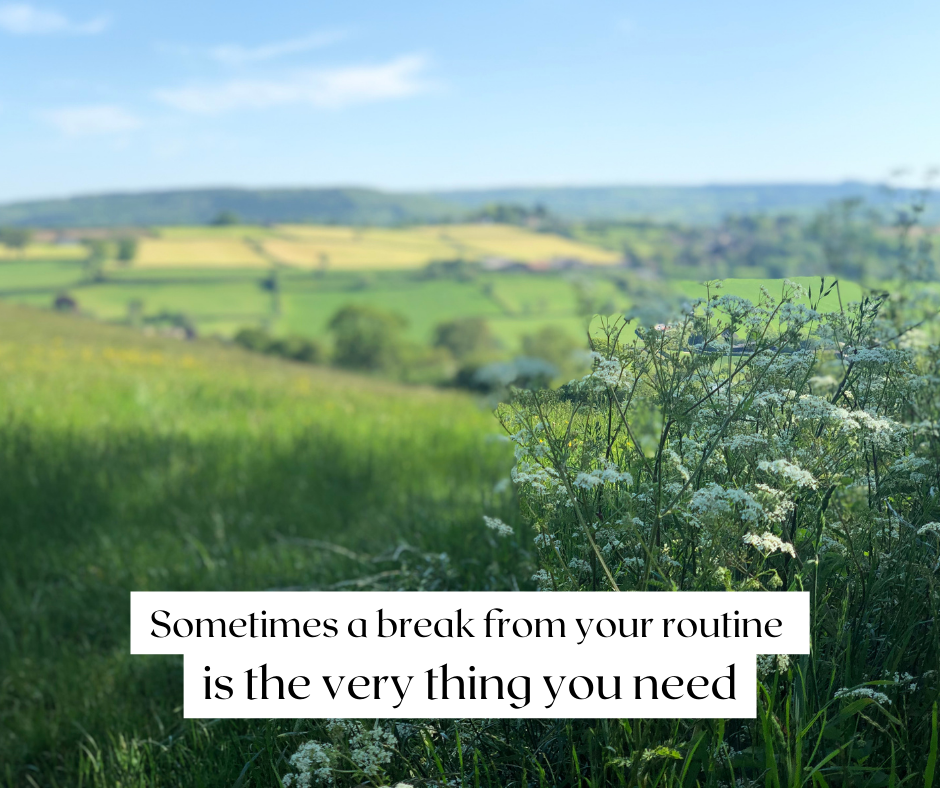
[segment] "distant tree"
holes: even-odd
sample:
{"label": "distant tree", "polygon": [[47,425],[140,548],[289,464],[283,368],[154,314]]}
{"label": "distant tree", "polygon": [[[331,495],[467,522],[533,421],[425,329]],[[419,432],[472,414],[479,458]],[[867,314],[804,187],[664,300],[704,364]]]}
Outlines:
{"label": "distant tree", "polygon": [[236,212],[228,210],[223,210],[209,223],[214,226],[230,226],[240,224],[241,220]]}
{"label": "distant tree", "polygon": [[14,227],[2,227],[0,230],[0,243],[13,250],[22,250],[29,244],[32,239],[32,233],[28,228]]}
{"label": "distant tree", "polygon": [[126,265],[132,262],[136,256],[138,248],[138,242],[136,238],[128,236],[129,237],[122,237],[117,240],[117,246],[116,259],[121,263]]}
{"label": "distant tree", "polygon": [[74,312],[78,311],[78,302],[73,297],[65,293],[61,293],[53,300],[53,307],[56,311],[67,312]]}
{"label": "distant tree", "polygon": [[271,294],[271,301],[270,308],[272,316],[277,317],[281,315],[281,296],[280,273],[276,267],[272,267],[267,275],[260,283],[261,288]]}
{"label": "distant tree", "polygon": [[108,249],[106,242],[100,239],[93,238],[82,241],[88,252],[83,264],[86,279],[93,281],[100,281],[103,277],[103,271],[104,265],[107,259]]}
{"label": "distant tree", "polygon": [[144,311],[144,302],[140,299],[131,299],[126,303],[127,317],[127,324],[133,326],[139,326],[142,322]]}
{"label": "distant tree", "polygon": [[351,304],[343,307],[334,314],[328,324],[334,343],[333,359],[336,366],[362,370],[390,370],[400,365],[403,347],[402,333],[407,324],[406,319],[399,314],[364,305]]}
{"label": "distant tree", "polygon": [[487,323],[482,318],[475,317],[471,318],[462,318],[441,323],[435,326],[433,346],[448,349],[456,359],[464,359],[471,355],[494,349],[497,343],[491,332]]}

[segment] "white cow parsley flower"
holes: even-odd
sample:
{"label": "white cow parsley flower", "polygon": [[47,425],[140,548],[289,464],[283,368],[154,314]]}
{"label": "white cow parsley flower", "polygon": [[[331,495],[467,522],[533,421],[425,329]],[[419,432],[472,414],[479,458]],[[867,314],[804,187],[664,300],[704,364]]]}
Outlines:
{"label": "white cow parsley flower", "polygon": [[859,687],[855,688],[842,688],[837,691],[833,697],[841,699],[854,699],[869,698],[878,703],[891,705],[891,700],[884,693],[865,687]]}
{"label": "white cow parsley flower", "polygon": [[511,536],[514,532],[511,526],[502,521],[501,519],[487,516],[483,516],[483,520],[486,526],[496,532],[500,536]]}
{"label": "white cow parsley flower", "polygon": [[771,532],[766,532],[760,535],[749,533],[744,536],[742,540],[745,544],[750,545],[767,555],[777,552],[786,553],[796,559],[795,549],[791,543],[785,542]]}
{"label": "white cow parsley flower", "polygon": [[630,473],[620,471],[614,462],[606,462],[604,467],[591,470],[592,471],[578,473],[573,483],[574,486],[584,489],[591,489],[606,483],[611,483],[624,482],[629,485],[633,483],[633,478]]}
{"label": "white cow parsley flower", "polygon": [[799,466],[786,460],[781,459],[773,461],[762,461],[758,463],[758,468],[763,471],[779,475],[801,487],[809,487],[815,490],[818,486],[818,482],[810,473]]}

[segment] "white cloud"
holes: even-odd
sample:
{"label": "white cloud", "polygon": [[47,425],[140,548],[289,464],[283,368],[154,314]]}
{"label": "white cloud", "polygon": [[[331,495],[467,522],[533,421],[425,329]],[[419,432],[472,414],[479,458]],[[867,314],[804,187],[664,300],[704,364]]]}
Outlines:
{"label": "white cloud", "polygon": [[337,109],[352,105],[402,98],[427,91],[432,86],[421,77],[427,63],[425,58],[415,55],[400,57],[382,65],[301,71],[281,79],[249,79],[233,80],[215,85],[184,87],[157,91],[156,98],[177,109],[198,114],[217,114],[229,111],[247,109],[264,109],[282,105],[303,104],[319,108]]}
{"label": "white cloud", "polygon": [[326,46],[342,39],[344,34],[337,31],[312,34],[304,37],[282,41],[254,47],[248,47],[232,44],[220,45],[209,49],[210,58],[229,65],[237,65],[265,61],[291,54],[301,53]]}
{"label": "white cloud", "polygon": [[44,117],[66,136],[106,135],[124,133],[138,128],[143,124],[139,118],[118,107],[110,105],[90,105],[86,106],[65,107],[45,112]]}
{"label": "white cloud", "polygon": [[23,4],[8,4],[0,5],[0,29],[15,35],[41,35],[59,33],[83,35],[90,35],[103,32],[110,24],[110,20],[103,16],[81,23],[72,21],[58,12],[41,9],[25,3]]}

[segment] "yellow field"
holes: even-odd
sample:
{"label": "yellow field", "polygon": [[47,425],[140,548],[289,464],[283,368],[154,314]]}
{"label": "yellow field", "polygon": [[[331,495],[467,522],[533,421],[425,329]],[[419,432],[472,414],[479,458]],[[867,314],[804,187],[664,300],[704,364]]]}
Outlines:
{"label": "yellow field", "polygon": [[611,264],[619,259],[615,253],[554,235],[537,233],[521,228],[502,225],[449,225],[396,229],[360,229],[348,227],[316,226],[286,226],[278,228],[276,236],[262,241],[265,252],[286,264],[304,267],[325,266],[331,270],[367,270],[417,268],[435,260],[459,259],[476,260],[493,257],[529,262],[559,258],[576,258],[588,263]]}
{"label": "yellow field", "polygon": [[412,233],[432,237],[450,245],[466,249],[469,257],[482,257],[493,256],[528,262],[532,262],[554,258],[576,258],[586,262],[598,264],[610,264],[618,261],[621,257],[614,252],[552,234],[540,233],[509,225],[485,224],[467,224],[416,228]]}
{"label": "yellow field", "polygon": [[177,241],[184,240],[241,240],[247,238],[262,238],[270,236],[276,232],[272,227],[249,225],[209,226],[201,225],[183,225],[181,226],[166,226],[155,228],[152,232],[160,239]]}
{"label": "yellow field", "polygon": [[136,258],[133,264],[138,267],[184,267],[188,266],[229,267],[263,267],[268,264],[262,257],[241,239],[206,239],[179,240],[145,239],[140,242]]}
{"label": "yellow field", "polygon": [[20,260],[24,259],[35,260],[39,259],[46,260],[68,260],[81,259],[87,256],[88,252],[84,247],[78,244],[56,244],[34,243],[23,249],[11,249],[0,244],[0,260]]}
{"label": "yellow field", "polygon": [[[471,261],[498,258],[529,263],[561,258],[574,258],[590,264],[610,264],[619,261],[616,253],[556,235],[534,232],[520,227],[491,224],[464,224],[392,228],[360,228],[344,226],[303,225],[208,227],[191,226],[157,228],[153,237],[141,237],[133,267],[141,268],[220,267],[264,268],[276,263],[292,267],[341,271],[391,270],[420,268],[433,261],[461,259]],[[83,259],[89,252],[80,245],[31,244],[24,250],[11,250],[0,246],[0,259]]]}

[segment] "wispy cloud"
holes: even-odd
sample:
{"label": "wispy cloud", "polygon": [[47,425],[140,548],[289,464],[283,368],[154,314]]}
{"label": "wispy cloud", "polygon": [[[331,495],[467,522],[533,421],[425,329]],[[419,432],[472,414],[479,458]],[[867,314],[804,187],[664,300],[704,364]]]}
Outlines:
{"label": "wispy cloud", "polygon": [[142,121],[136,116],[119,107],[111,105],[87,105],[60,108],[47,111],[42,115],[63,134],[70,137],[96,135],[112,135],[132,131],[142,126]]}
{"label": "wispy cloud", "polygon": [[209,50],[209,56],[216,61],[230,65],[239,65],[270,60],[288,55],[306,52],[324,47],[334,43],[344,38],[345,34],[339,31],[330,31],[313,34],[303,37],[251,47],[247,47],[235,44],[226,44],[213,47]]}
{"label": "wispy cloud", "polygon": [[159,100],[177,109],[197,114],[217,114],[233,110],[262,109],[286,105],[306,105],[320,108],[337,109],[353,105],[403,98],[426,92],[432,85],[422,77],[428,62],[423,56],[411,55],[397,58],[384,64],[301,71],[279,79],[248,79],[232,80],[213,85],[191,86],[157,91],[156,95]]}
{"label": "wispy cloud", "polygon": [[110,19],[104,15],[85,22],[76,22],[55,11],[42,9],[28,4],[0,4],[0,29],[15,35],[39,35],[58,34],[91,35],[103,32],[110,25]]}

